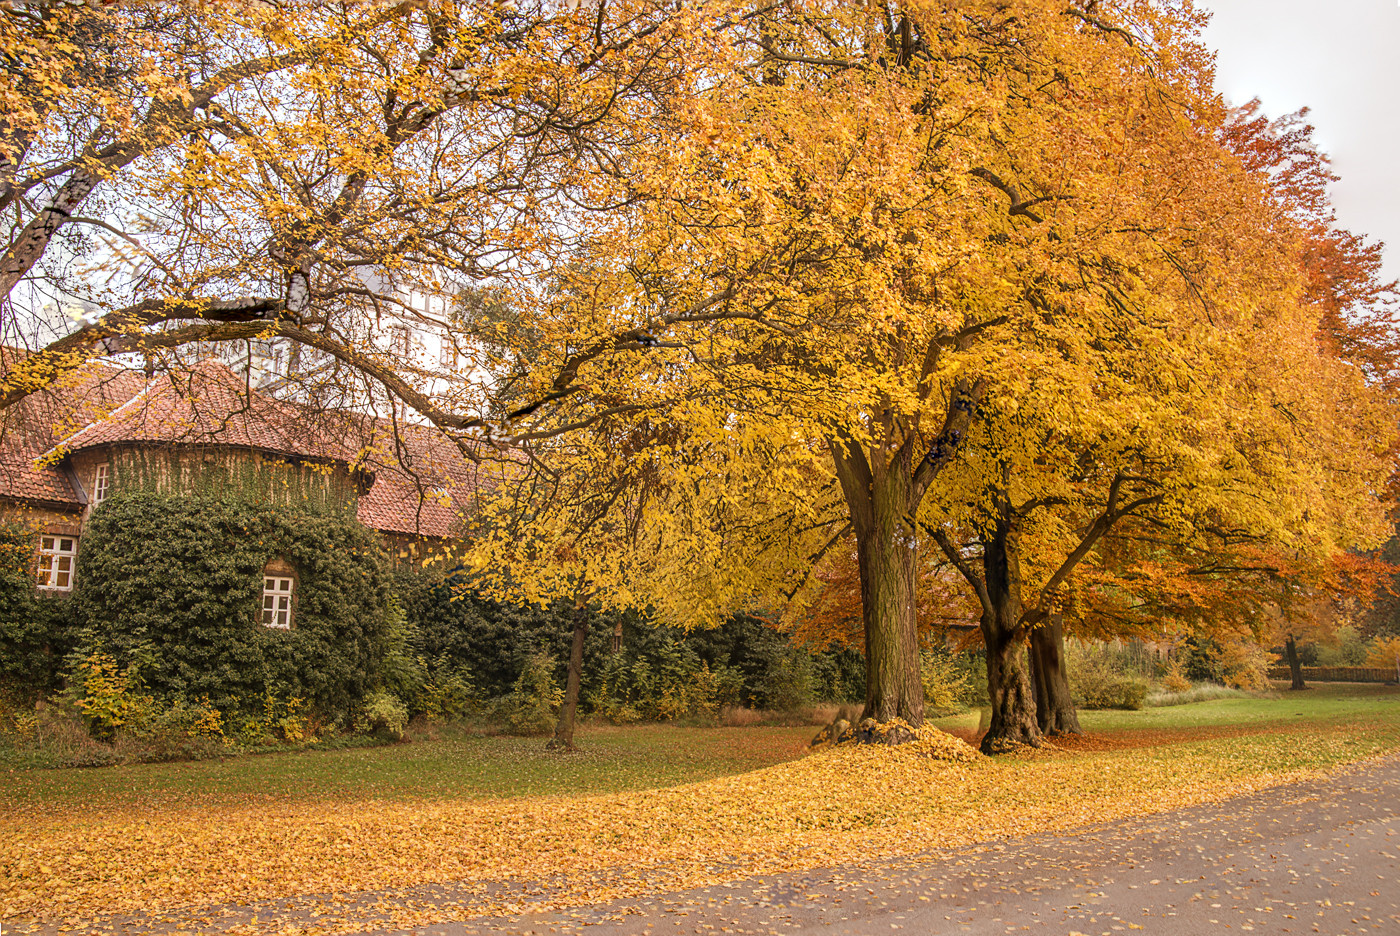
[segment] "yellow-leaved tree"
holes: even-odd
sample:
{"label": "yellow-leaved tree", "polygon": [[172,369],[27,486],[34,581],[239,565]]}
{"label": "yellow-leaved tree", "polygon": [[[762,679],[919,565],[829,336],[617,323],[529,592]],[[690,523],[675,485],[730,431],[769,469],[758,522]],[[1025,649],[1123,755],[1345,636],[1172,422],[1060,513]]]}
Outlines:
{"label": "yellow-leaved tree", "polygon": [[[1355,375],[1317,354],[1314,317],[1301,302],[1297,258],[1259,180],[1218,139],[1223,111],[1192,12],[1153,3],[1027,3],[905,4],[893,8],[810,2],[752,9],[714,41],[718,50],[657,118],[654,148],[634,157],[610,225],[599,224],[568,284],[501,333],[530,335],[530,366],[518,369],[525,396],[558,395],[561,406],[535,414],[541,425],[582,434],[651,419],[674,430],[634,452],[664,479],[627,545],[641,561],[629,574],[673,616],[702,622],[737,601],[799,598],[805,567],[841,536],[854,536],[861,581],[869,718],[922,723],[915,594],[918,550],[946,536],[951,557],[982,563],[983,617],[994,713],[988,744],[1039,738],[1028,678],[1016,652],[1026,633],[1053,611],[1055,592],[1112,522],[1147,509],[1181,529],[1245,523],[1290,542],[1369,543],[1376,533],[1376,456],[1365,435],[1380,425]],[[1019,590],[1017,536],[1040,507],[1046,513],[1037,598],[1028,610]],[[539,455],[560,476],[603,464],[587,448],[556,445]]]}
{"label": "yellow-leaved tree", "polygon": [[[304,401],[407,407],[478,457],[494,452],[510,463],[499,501],[477,520],[477,585],[502,595],[653,606],[663,619],[702,626],[743,605],[801,606],[813,561],[853,538],[861,584],[869,718],[923,721],[915,592],[919,552],[939,533],[958,558],[1008,580],[1020,493],[1045,502],[1034,553],[1041,597],[982,604],[996,703],[993,740],[1035,740],[1025,673],[1012,652],[1037,614],[1054,606],[1055,570],[1096,541],[1078,527],[1128,506],[1168,511],[1180,527],[1246,514],[1280,537],[1365,543],[1373,520],[1364,401],[1319,429],[1327,451],[1297,441],[1356,381],[1310,354],[1313,322],[1301,304],[1295,253],[1283,243],[1259,179],[1218,139],[1223,114],[1191,9],[1151,1],[853,4],[828,0],[686,5],[639,0],[574,4],[367,3],[363,5],[106,7],[70,14],[111,37],[122,95],[102,95],[103,77],[82,77],[68,97],[58,77],[107,66],[40,20],[24,25],[49,78],[5,96],[6,179],[40,210],[15,228],[6,249],[5,277],[67,283],[40,263],[66,229],[86,224],[118,239],[88,260],[109,270],[119,241],[132,261],[87,297],[101,311],[9,368],[0,406],[98,355],[137,351],[151,356],[218,341],[278,340],[302,350],[293,366]],[[460,353],[429,362],[383,340],[386,316],[437,330]],[[1351,513],[1320,491],[1341,474],[1354,478]],[[74,215],[96,191],[109,194],[102,217]],[[70,96],[87,108],[73,125],[62,119]],[[429,307],[409,294],[467,297]]]}

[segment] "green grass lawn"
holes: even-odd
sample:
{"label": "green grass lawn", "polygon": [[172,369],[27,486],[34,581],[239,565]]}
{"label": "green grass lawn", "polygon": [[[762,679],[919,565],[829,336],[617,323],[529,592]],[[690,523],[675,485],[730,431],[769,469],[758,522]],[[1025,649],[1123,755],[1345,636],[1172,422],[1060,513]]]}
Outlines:
{"label": "green grass lawn", "polygon": [[[117,806],[235,802],[261,798],[283,802],[335,799],[462,799],[606,793],[670,786],[744,772],[799,757],[816,729],[810,726],[721,728],[669,725],[622,727],[584,724],[578,733],[579,752],[567,756],[546,752],[541,738],[516,738],[444,731],[435,738],[379,747],[255,755],[211,761],[60,770],[0,769],[0,804]],[[1281,727],[1300,723],[1373,722],[1385,733],[1400,731],[1400,688],[1378,686],[1323,684],[1304,692],[1216,700],[1136,711],[1084,711],[1080,722],[1091,735],[1143,731]],[[937,720],[945,728],[977,728],[979,712]],[[1269,746],[1267,734],[1250,743]]]}
{"label": "green grass lawn", "polygon": [[446,799],[603,793],[668,786],[744,772],[800,756],[817,729],[809,726],[722,728],[658,725],[625,727],[581,725],[576,739],[580,750],[569,755],[545,752],[543,738],[520,738],[442,731],[438,738],[377,747],[255,755],[208,761],[58,770],[0,770],[0,809],[7,803],[150,805],[172,802],[187,805],[197,799],[214,802],[261,797],[281,801],[308,799]]}
{"label": "green grass lawn", "polygon": [[[1181,705],[1145,708],[1137,711],[1079,711],[1081,725],[1089,734],[1152,730],[1176,730],[1246,726],[1284,725],[1308,721],[1373,720],[1400,723],[1400,688],[1375,684],[1314,683],[1310,689],[1297,692],[1284,689],[1271,694],[1219,699]],[[968,713],[936,720],[934,724],[946,728],[977,728],[982,714],[975,710]]]}
{"label": "green grass lawn", "polygon": [[[1400,689],[1329,685],[1308,692],[1213,700],[1139,712],[1083,712],[1089,739],[956,764],[872,747],[843,747],[801,757],[813,727],[584,726],[577,755],[546,754],[542,741],[457,733],[385,747],[271,754],[197,763],[64,770],[0,769],[0,913],[96,931],[105,914],[158,911],[196,930],[211,905],[266,900],[270,915],[249,932],[282,932],[314,898],[318,919],[344,919],[346,930],[417,928],[422,907],[401,890],[430,882],[552,881],[567,867],[576,903],[592,903],[626,889],[675,890],[712,884],[719,868],[730,878],[804,867],[832,867],[881,855],[906,855],[1026,834],[1042,834],[1221,799],[1400,748]],[[477,895],[450,909],[454,919],[502,911],[495,897]],[[400,894],[357,907],[323,898],[332,891]],[[977,725],[977,713],[954,721]]]}

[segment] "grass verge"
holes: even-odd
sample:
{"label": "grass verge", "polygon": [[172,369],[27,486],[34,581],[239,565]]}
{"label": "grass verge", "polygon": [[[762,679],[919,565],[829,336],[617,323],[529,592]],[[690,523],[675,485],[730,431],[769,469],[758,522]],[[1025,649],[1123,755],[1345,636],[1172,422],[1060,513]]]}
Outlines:
{"label": "grass verge", "polygon": [[[507,904],[492,883],[556,880],[559,885],[530,899],[543,908],[702,885],[758,873],[774,873],[968,845],[991,838],[1061,830],[1220,799],[1400,748],[1400,690],[1328,690],[1308,696],[1216,701],[1138,712],[1085,712],[1086,728],[1107,735],[1157,729],[1175,733],[1172,743],[1095,751],[1054,750],[962,764],[928,761],[894,749],[841,748],[755,770],[659,789],[629,789],[590,795],[563,792],[507,799],[453,796],[365,796],[365,785],[331,796],[215,797],[194,805],[176,805],[156,794],[159,811],[138,798],[102,811],[70,796],[10,796],[0,823],[0,917],[91,925],[98,913],[153,910],[177,922],[205,915],[194,908],[320,894],[388,892],[365,917],[338,900],[321,901],[315,927],[326,932],[375,924],[406,927],[477,913],[519,912],[518,897]],[[394,897],[424,883],[473,881],[433,907]],[[649,750],[664,735],[619,729],[616,735]],[[275,931],[287,924],[272,913],[243,932]]]}

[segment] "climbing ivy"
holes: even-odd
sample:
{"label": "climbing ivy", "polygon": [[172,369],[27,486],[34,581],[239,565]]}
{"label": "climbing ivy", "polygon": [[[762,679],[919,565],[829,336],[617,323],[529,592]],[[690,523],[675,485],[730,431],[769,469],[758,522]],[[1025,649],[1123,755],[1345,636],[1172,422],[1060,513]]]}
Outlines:
{"label": "climbing ivy", "polygon": [[[389,595],[387,563],[376,535],[351,518],[223,497],[139,493],[114,494],[94,514],[79,557],[76,603],[88,650],[102,649],[123,665],[136,664],[146,686],[157,694],[196,702],[205,697],[226,714],[260,711],[267,697],[300,698],[327,718],[351,713],[375,683],[384,658]],[[280,557],[296,568],[295,626],[288,631],[269,628],[258,621],[264,567]]]}
{"label": "climbing ivy", "polygon": [[228,451],[217,448],[161,449],[148,446],[118,449],[110,454],[114,491],[176,494],[235,499],[252,504],[268,504],[294,508],[300,511],[354,516],[359,495],[350,476],[341,468],[330,465],[265,457],[253,458],[246,452]]}
{"label": "climbing ivy", "polygon": [[34,535],[30,529],[17,526],[0,526],[0,703],[30,702],[57,689],[64,658],[73,648],[75,637],[71,603],[63,596],[36,595],[32,570],[34,555]]}

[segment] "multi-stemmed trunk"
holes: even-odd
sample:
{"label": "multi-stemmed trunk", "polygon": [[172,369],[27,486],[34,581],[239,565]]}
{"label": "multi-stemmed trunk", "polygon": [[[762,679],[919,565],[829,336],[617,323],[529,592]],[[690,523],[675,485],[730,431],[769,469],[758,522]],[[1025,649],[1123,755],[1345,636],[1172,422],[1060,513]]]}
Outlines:
{"label": "multi-stemmed trunk", "polygon": [[1040,745],[1041,733],[1037,724],[1035,702],[1022,651],[1025,636],[1019,562],[1014,543],[1015,533],[1010,523],[999,521],[983,542],[983,576],[984,590],[981,628],[986,648],[986,659],[991,715],[989,728],[981,743],[983,753],[996,753],[1014,745]]}
{"label": "multi-stemmed trunk", "polygon": [[1082,734],[1069,685],[1065,658],[1062,617],[1053,613],[1046,624],[1030,631],[1030,662],[1036,705],[1036,717],[1042,735],[1071,734]]}
{"label": "multi-stemmed trunk", "polygon": [[1285,654],[1290,670],[1292,690],[1302,690],[1307,688],[1303,680],[1301,661],[1295,638],[1290,634],[1287,638],[1285,645]]}
{"label": "multi-stemmed trunk", "polygon": [[574,751],[573,738],[580,692],[581,676],[584,648],[589,626],[587,605],[581,602],[576,604],[571,649],[567,672],[565,696],[553,736],[546,746],[548,750]]}

